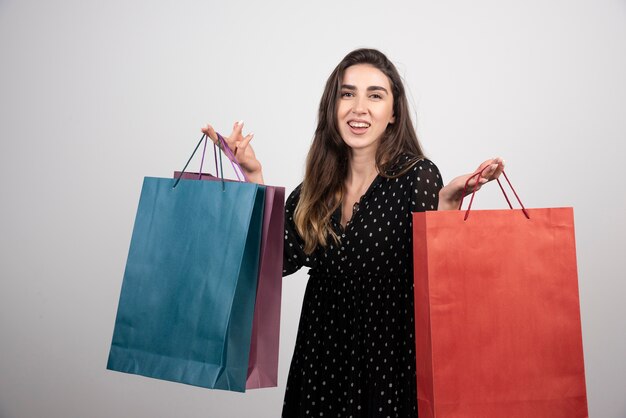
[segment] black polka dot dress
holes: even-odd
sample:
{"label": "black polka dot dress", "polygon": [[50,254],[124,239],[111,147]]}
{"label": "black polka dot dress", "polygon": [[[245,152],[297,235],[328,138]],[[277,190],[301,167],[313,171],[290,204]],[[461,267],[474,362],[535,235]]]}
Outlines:
{"label": "black polka dot dress", "polygon": [[[300,187],[295,189],[286,202],[285,258],[283,275],[291,274],[303,266],[310,267],[295,348],[288,377],[282,416],[286,418],[305,417],[416,417],[416,390],[412,260],[412,211],[436,210],[442,181],[438,168],[428,160],[420,160],[398,178],[377,177],[355,207],[352,218],[344,230],[340,225],[341,214],[339,209],[333,216],[333,226],[341,238],[341,243],[318,249],[311,255],[304,254],[302,241],[295,229],[293,215],[299,197]],[[408,156],[403,156],[396,166],[396,171],[408,162]]]}

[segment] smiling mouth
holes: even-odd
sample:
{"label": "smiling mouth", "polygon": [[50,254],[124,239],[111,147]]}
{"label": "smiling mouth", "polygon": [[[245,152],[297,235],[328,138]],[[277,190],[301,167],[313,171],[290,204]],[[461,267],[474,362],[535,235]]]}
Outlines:
{"label": "smiling mouth", "polygon": [[353,128],[367,128],[371,126],[370,124],[366,122],[361,122],[351,121],[347,124]]}

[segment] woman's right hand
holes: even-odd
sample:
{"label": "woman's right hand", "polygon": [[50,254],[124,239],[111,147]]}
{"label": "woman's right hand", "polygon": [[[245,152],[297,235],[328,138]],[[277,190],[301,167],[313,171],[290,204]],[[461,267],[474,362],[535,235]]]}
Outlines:
{"label": "woman's right hand", "polygon": [[[438,210],[458,210],[461,202],[465,195],[471,194],[474,189],[478,190],[486,183],[498,178],[504,170],[505,163],[502,158],[498,157],[484,161],[473,173],[456,177],[447,185],[439,191],[439,201]],[[467,181],[468,190],[464,189]],[[475,177],[476,173],[481,173],[480,176]]]}
{"label": "woman's right hand", "polygon": [[[242,132],[243,128],[243,121],[239,121],[234,124],[232,132],[228,137],[223,135],[224,140],[232,152],[236,161],[242,168],[249,181],[254,182],[259,184],[263,184],[262,166],[256,157],[254,151],[250,145],[250,142],[254,136],[252,133],[244,136]],[[209,123],[200,130],[205,134],[215,143],[220,147],[217,134],[213,127]],[[227,152],[226,154],[230,159],[230,156]]]}

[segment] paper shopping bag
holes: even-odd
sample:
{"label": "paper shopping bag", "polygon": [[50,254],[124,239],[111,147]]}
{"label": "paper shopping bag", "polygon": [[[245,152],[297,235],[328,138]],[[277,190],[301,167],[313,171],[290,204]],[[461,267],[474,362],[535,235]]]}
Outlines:
{"label": "paper shopping bag", "polygon": [[[253,324],[246,389],[251,389],[277,386],[281,300],[284,214],[284,206],[285,192],[284,187],[266,186],[260,256],[259,274]],[[207,173],[182,173],[182,179],[197,179],[213,181],[221,181],[221,179]],[[181,176],[181,172],[174,172],[174,178]]]}
{"label": "paper shopping bag", "polygon": [[[418,412],[421,418],[479,417],[484,418],[573,418],[588,417],[580,317],[573,214],[572,208],[525,209],[506,175],[502,172],[521,206],[521,210],[499,210],[459,211],[413,213],[414,278]],[[479,176],[489,165],[466,180],[466,190],[472,177]],[[475,182],[470,208],[479,182]],[[510,208],[511,204],[498,180]]]}
{"label": "paper shopping bag", "polygon": [[125,271],[107,368],[114,370],[210,388],[245,391],[257,282],[265,190],[263,186],[247,183],[200,182],[146,177],[143,184]]}
{"label": "paper shopping bag", "polygon": [[566,418],[587,417],[587,410],[572,208],[527,209],[529,219],[519,210],[476,210],[465,220],[462,211],[414,213],[413,223],[418,413],[421,418],[476,417],[501,417]]}

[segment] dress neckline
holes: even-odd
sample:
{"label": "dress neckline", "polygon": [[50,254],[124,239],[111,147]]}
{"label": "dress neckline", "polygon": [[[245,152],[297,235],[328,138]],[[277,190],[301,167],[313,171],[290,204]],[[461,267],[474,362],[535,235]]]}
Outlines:
{"label": "dress neckline", "polygon": [[[372,193],[380,184],[385,178],[381,173],[378,173],[371,183],[367,190],[365,192],[355,204],[352,216],[348,221],[345,228],[341,224],[342,210],[342,206],[341,202],[331,217],[331,221],[335,226],[335,229],[344,235],[350,224],[354,222],[356,216],[358,211],[367,200]],[[399,169],[400,171],[411,157],[406,153],[402,153],[391,167],[386,171],[385,176],[394,176]],[[423,157],[414,162],[416,163],[424,159]]]}
{"label": "dress neckline", "polygon": [[354,205],[353,208],[353,212],[351,218],[347,222],[345,227],[341,225],[342,211],[342,203],[341,201],[331,218],[336,225],[338,230],[343,233],[346,231],[351,223],[354,222],[356,216],[360,208],[379,184],[383,177],[379,172],[364,193]]}

